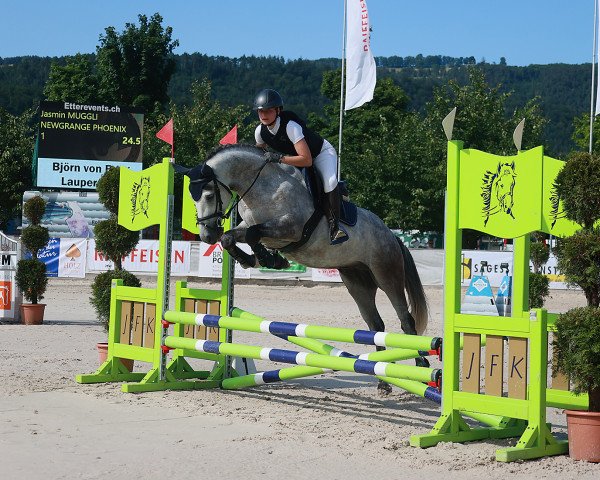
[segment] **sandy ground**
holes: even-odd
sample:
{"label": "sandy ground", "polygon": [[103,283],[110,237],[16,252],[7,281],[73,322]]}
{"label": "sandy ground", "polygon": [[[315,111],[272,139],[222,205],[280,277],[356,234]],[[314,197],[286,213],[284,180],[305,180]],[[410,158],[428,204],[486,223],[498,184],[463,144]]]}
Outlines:
{"label": "sandy ground", "polygon": [[[380,479],[427,478],[442,474],[445,479],[480,478],[492,479],[523,478],[600,479],[600,465],[572,461],[566,456],[506,464],[494,461],[495,448],[514,444],[514,440],[488,441],[469,444],[443,444],[423,451],[407,445],[411,434],[428,432],[438,417],[439,406],[395,388],[387,398],[376,395],[376,380],[355,374],[342,373],[239,391],[164,392],[140,394],[123,394],[118,384],[79,385],[73,380],[77,373],[92,373],[99,365],[94,344],[107,338],[88,304],[90,280],[52,280],[46,296],[47,310],[43,326],[0,325],[2,336],[0,352],[0,479],[89,479],[132,476],[142,479],[162,479],[176,473],[181,478],[212,476],[223,479],[286,478]],[[295,286],[240,285],[236,290],[236,306],[270,319],[364,329],[356,307],[341,285]],[[430,323],[426,335],[442,334],[442,288],[426,288],[430,306]],[[574,291],[553,291],[547,305],[551,311],[562,311],[585,303],[582,294]],[[249,333],[238,333],[233,340],[257,345],[290,347],[285,343]],[[386,298],[378,297],[378,306],[391,331],[399,331],[399,325]],[[561,411],[550,409],[548,419],[564,437],[567,423]],[[348,350],[363,354],[354,346]]]}

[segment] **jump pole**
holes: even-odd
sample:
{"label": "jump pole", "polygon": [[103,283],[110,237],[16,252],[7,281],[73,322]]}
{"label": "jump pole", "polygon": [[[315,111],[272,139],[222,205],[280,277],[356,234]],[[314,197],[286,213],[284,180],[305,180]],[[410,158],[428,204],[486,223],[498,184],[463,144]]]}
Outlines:
{"label": "jump pole", "polygon": [[441,370],[423,367],[402,365],[386,362],[377,362],[368,360],[334,357],[318,354],[231,343],[226,343],[169,336],[165,338],[164,346],[168,349],[180,348],[209,353],[244,357],[248,358],[268,360],[276,362],[287,363],[374,375],[380,375],[419,381],[421,382],[438,381],[441,375]]}
{"label": "jump pole", "polygon": [[171,311],[166,311],[164,318],[166,322],[179,324],[200,325],[209,327],[260,333],[270,333],[276,335],[282,335],[368,345],[419,350],[437,349],[441,343],[441,338],[361,330],[290,323],[247,318],[243,319],[234,317]]}

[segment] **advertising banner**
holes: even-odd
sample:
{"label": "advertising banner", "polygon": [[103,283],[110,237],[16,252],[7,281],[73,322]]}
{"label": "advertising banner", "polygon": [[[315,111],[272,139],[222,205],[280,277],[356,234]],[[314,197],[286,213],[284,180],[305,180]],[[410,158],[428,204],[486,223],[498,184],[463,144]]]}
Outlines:
{"label": "advertising banner", "polygon": [[[109,218],[110,214],[100,202],[96,192],[48,192],[26,191],[23,197],[23,203],[35,196],[41,196],[46,202],[46,209],[41,221],[41,226],[48,228],[50,237],[94,238],[94,226],[101,221]],[[23,215],[22,223],[23,229],[29,225],[29,220]]]}
{"label": "advertising banner", "polygon": [[126,166],[133,170],[138,171],[142,169],[143,114],[141,110],[121,106],[85,105],[66,102],[53,102],[43,101],[40,105],[40,117],[36,185],[40,187],[60,188],[70,190],[95,190],[98,179],[109,167]]}
{"label": "advertising banner", "polygon": [[[222,275],[223,248],[220,242],[213,245],[211,245],[204,243],[200,243],[198,274],[201,277],[216,278],[220,278]],[[251,271],[257,271],[257,269],[250,268],[248,269],[243,269],[238,262],[235,262],[235,278],[251,278]],[[251,253],[250,247],[246,244],[237,244],[241,249],[247,253]]]}
{"label": "advertising banner", "polygon": [[21,303],[21,293],[17,288],[15,279],[17,263],[20,255],[20,249],[17,242],[0,232],[0,318],[18,320],[19,316],[19,306]]}
{"label": "advertising banner", "polygon": [[[48,244],[38,252],[38,259],[44,262],[46,266],[46,277],[73,278],[84,278],[86,271],[86,259],[87,253],[86,238],[50,238]],[[31,252],[25,252],[25,258],[31,258]]]}
{"label": "advertising banner", "polygon": [[[159,240],[141,240],[133,251],[127,256],[123,258],[123,268],[131,272],[138,273],[158,273],[159,249]],[[191,263],[190,260],[190,243],[183,241],[173,241],[172,245],[171,268],[171,274],[176,275],[189,275]],[[99,272],[106,271],[113,268],[113,263],[95,250],[95,240],[88,240],[87,272]]]}
{"label": "advertising banner", "polygon": [[341,278],[337,269],[324,269],[315,268],[311,269],[312,275],[312,280],[322,282],[342,282]]}
{"label": "advertising banner", "polygon": [[[481,275],[487,276],[492,287],[500,287],[503,278],[506,273],[506,269],[503,264],[508,265],[508,275],[512,277],[513,269],[513,252],[507,251],[464,250],[462,253],[462,285],[467,287],[474,276]],[[541,272],[549,277],[550,283],[549,285],[550,289],[563,289],[567,288],[564,277],[558,269],[556,257],[551,253],[548,262],[541,267]],[[483,261],[487,262],[487,266],[482,268],[481,263]],[[530,263],[530,271],[533,272],[533,264]]]}

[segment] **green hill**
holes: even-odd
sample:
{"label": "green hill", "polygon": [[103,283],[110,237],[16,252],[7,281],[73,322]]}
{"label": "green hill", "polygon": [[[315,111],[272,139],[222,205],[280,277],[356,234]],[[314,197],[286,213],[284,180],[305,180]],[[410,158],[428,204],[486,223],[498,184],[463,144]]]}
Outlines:
{"label": "green hill", "polygon": [[[319,114],[328,100],[319,93],[323,71],[341,68],[341,60],[332,58],[313,60],[287,60],[280,57],[259,57],[253,56],[234,58],[209,56],[195,53],[176,55],[177,69],[169,87],[170,98],[177,104],[186,104],[190,98],[190,85],[195,80],[206,77],[211,81],[215,98],[224,105],[251,104],[254,94],[263,87],[277,88],[287,100],[286,106],[303,115],[313,112]],[[506,107],[512,110],[538,95],[544,114],[549,121],[545,134],[545,145],[549,154],[562,155],[574,147],[571,139],[573,118],[589,111],[590,79],[590,64],[574,65],[560,64],[519,67],[508,66],[503,58],[498,65],[481,62],[477,64],[485,73],[488,83],[493,86],[501,84],[501,91],[512,92]],[[376,57],[379,78],[390,76],[408,95],[412,109],[423,110],[432,97],[434,88],[453,80],[463,84],[467,77],[467,66],[476,63],[473,57],[417,56],[415,57]],[[0,58],[0,106],[13,114],[18,114],[37,103],[42,97],[43,88],[52,62],[65,63],[65,57],[26,57]]]}

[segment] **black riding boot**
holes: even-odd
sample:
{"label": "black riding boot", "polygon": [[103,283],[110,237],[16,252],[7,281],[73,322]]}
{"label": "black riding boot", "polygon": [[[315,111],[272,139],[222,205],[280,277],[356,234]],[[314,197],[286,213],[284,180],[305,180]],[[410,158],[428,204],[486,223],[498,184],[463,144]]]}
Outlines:
{"label": "black riding boot", "polygon": [[336,186],[336,188],[330,192],[325,193],[325,203],[324,207],[325,213],[329,226],[330,240],[330,244],[334,245],[342,243],[348,240],[349,237],[344,228],[339,225],[341,202],[341,196],[339,186]]}

